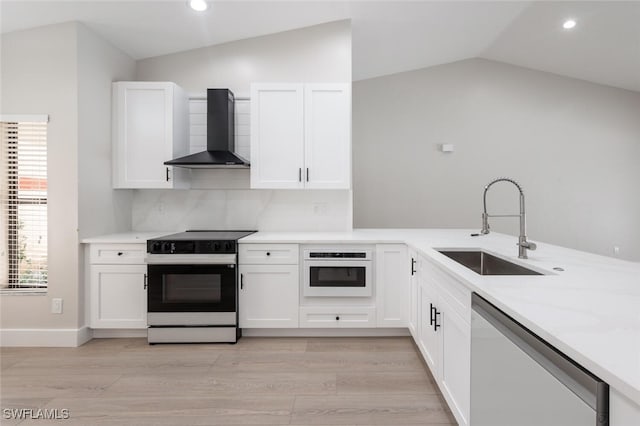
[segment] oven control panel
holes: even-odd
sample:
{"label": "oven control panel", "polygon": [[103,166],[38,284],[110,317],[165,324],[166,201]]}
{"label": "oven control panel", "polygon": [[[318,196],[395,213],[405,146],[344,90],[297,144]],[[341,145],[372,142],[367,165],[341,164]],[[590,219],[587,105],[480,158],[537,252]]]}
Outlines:
{"label": "oven control panel", "polygon": [[209,241],[211,240],[202,241],[198,240],[194,241],[189,241],[179,240],[175,241],[167,240],[149,240],[147,243],[147,252],[151,254],[233,254],[237,252],[236,241],[223,240]]}

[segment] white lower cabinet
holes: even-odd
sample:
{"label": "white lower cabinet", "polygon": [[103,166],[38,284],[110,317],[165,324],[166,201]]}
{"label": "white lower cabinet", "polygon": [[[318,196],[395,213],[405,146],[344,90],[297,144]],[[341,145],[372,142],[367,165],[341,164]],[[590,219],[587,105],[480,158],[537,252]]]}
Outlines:
{"label": "white lower cabinet", "polygon": [[418,313],[419,312],[418,305],[419,301],[417,268],[418,266],[418,261],[417,252],[410,248],[408,251],[408,256],[410,264],[409,289],[409,310],[408,327],[411,334],[417,342],[418,338],[418,326],[419,322]]}
{"label": "white lower cabinet", "polygon": [[[460,313],[460,306],[470,306],[466,299],[470,299],[471,295],[469,291],[451,277],[436,269],[427,259],[420,257],[418,275],[418,295],[420,302],[418,306],[418,345],[423,356],[459,425],[469,425],[470,399],[470,375],[471,327],[468,319],[470,314]],[[456,308],[452,307],[450,300],[454,300]]]}
{"label": "white lower cabinet", "polygon": [[423,356],[435,379],[439,381],[440,375],[440,362],[441,344],[440,335],[434,327],[434,307],[437,302],[437,296],[434,284],[420,277],[418,281],[418,295],[419,299],[418,308],[418,316],[419,320],[418,327],[418,337],[417,342]]}
{"label": "white lower cabinet", "polygon": [[305,328],[367,328],[376,326],[376,308],[372,306],[364,306],[360,307],[354,306],[302,306],[300,309],[300,327]]}
{"label": "white lower cabinet", "polygon": [[90,295],[91,307],[90,324],[91,328],[147,328],[147,312],[146,265],[114,264],[93,264],[90,268]]}
{"label": "white lower cabinet", "polygon": [[403,244],[377,244],[376,248],[375,269],[376,305],[377,309],[377,327],[407,327],[409,316],[407,308],[410,296],[409,278],[411,270],[407,255],[407,246]]}
{"label": "white lower cabinet", "polygon": [[239,324],[241,328],[298,328],[299,296],[299,274],[298,265],[262,265],[240,265],[239,316]]}
{"label": "white lower cabinet", "polygon": [[88,294],[89,308],[87,315],[90,327],[96,329],[145,329],[147,325],[147,285],[146,278],[147,268],[144,262],[144,256],[146,252],[146,244],[134,243],[106,243],[100,244],[96,243],[88,245],[89,263],[89,281]]}
{"label": "white lower cabinet", "polygon": [[299,246],[295,244],[239,244],[239,276],[240,282],[238,307],[240,328],[297,328],[299,323],[299,282],[300,278],[298,262],[299,256]]}
{"label": "white lower cabinet", "polygon": [[440,300],[438,307],[442,311],[439,319],[441,326],[441,352],[440,375],[441,389],[446,400],[460,425],[468,425],[470,408],[470,377],[471,333],[470,324],[466,322],[444,301]]}

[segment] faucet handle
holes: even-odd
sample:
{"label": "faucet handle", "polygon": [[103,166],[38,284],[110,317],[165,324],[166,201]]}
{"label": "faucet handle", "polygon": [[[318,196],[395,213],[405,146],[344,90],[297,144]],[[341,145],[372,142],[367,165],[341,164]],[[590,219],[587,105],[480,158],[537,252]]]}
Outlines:
{"label": "faucet handle", "polygon": [[516,245],[527,249],[532,251],[537,249],[537,245],[533,242],[528,241],[524,240],[525,241],[519,242]]}

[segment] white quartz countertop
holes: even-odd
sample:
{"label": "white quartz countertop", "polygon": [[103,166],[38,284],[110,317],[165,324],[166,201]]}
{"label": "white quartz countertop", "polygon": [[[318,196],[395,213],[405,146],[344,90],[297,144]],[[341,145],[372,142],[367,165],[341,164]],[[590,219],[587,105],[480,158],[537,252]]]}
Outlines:
{"label": "white quartz countertop", "polygon": [[[640,403],[640,263],[624,261],[533,241],[539,245],[537,251],[529,251],[529,260],[517,259],[517,237],[494,233],[476,238],[469,235],[479,230],[441,229],[356,229],[348,232],[259,232],[240,239],[241,243],[347,244],[405,243],[454,276],[471,290],[476,292],[535,333],[636,403]],[[440,248],[474,248],[486,250],[514,262],[549,274],[542,276],[481,276],[436,251]],[[84,239],[85,243],[135,242],[172,232],[157,233],[134,233]],[[555,272],[554,267],[564,268]]]}
{"label": "white quartz countertop", "polygon": [[[624,261],[537,242],[538,250],[528,252],[529,260],[517,259],[516,237],[493,233],[485,236],[471,237],[479,230],[439,229],[357,229],[350,232],[287,233],[259,232],[242,239],[240,243],[298,243],[302,244],[337,243],[406,243],[450,273],[469,288],[482,296],[499,308],[636,403],[640,403],[640,263]],[[437,248],[479,248],[499,255],[511,261],[548,274],[543,276],[481,276],[437,252]],[[553,267],[560,267],[565,271],[555,271]]]}

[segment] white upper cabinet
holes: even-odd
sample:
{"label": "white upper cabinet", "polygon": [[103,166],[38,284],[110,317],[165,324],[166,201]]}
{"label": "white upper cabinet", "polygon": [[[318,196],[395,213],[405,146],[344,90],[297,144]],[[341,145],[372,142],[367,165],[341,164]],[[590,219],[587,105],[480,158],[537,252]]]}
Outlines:
{"label": "white upper cabinet", "polygon": [[251,95],[251,188],[296,189],[304,188],[317,189],[350,189],[351,176],[351,97],[349,84],[252,84]]}
{"label": "white upper cabinet", "polygon": [[253,84],[251,88],[251,188],[258,188],[295,189],[304,187],[302,177],[304,148],[303,144],[304,134],[304,86],[300,84]]}
{"label": "white upper cabinet", "polygon": [[304,146],[305,168],[304,173],[305,187],[315,189],[344,189],[350,187],[351,142],[351,117],[350,86],[345,84],[306,84],[305,89],[305,140]]}
{"label": "white upper cabinet", "polygon": [[113,86],[113,188],[175,188],[184,186],[185,181],[182,177],[186,171],[181,169],[165,166],[163,162],[188,154],[188,99],[181,88],[170,82],[115,82]]}

